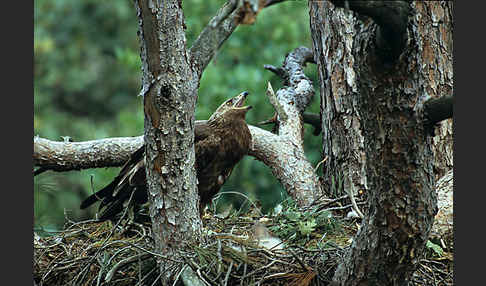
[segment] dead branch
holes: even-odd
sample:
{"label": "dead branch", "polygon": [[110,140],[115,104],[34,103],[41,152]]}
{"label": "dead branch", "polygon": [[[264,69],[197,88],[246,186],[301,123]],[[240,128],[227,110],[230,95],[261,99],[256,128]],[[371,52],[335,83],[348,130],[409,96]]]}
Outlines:
{"label": "dead branch", "polygon": [[79,170],[83,169],[105,167],[114,167],[123,165],[129,159],[130,155],[138,149],[143,143],[143,136],[110,138],[105,139],[80,142],[71,142],[65,141],[59,142],[37,137],[34,137],[33,160],[34,166],[41,167],[34,172],[34,175],[40,174],[46,170],[61,171]]}
{"label": "dead branch", "polygon": [[265,130],[251,126],[250,130],[253,136],[253,146],[250,150],[250,154],[270,167],[273,175],[278,179],[287,191],[301,206],[310,205],[318,195],[319,185],[318,178],[312,166],[305,157],[303,146],[303,113],[314,94],[312,83],[308,77],[303,73],[303,67],[306,62],[313,61],[312,51],[304,47],[299,47],[286,56],[282,69],[276,67],[276,70],[285,71],[289,86],[285,86],[276,92],[276,96],[278,103],[273,106],[279,106],[278,134],[274,134]]}

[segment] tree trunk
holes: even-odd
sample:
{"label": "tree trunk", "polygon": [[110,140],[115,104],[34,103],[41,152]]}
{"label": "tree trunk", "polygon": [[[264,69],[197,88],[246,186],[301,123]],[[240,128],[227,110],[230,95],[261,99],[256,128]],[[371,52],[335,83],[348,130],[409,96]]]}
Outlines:
{"label": "tree trunk", "polygon": [[[453,120],[449,119],[439,123],[435,128],[435,135],[433,138],[433,142],[434,146],[433,150],[434,154],[434,172],[436,181],[437,181],[453,169]],[[446,68],[452,70],[452,60],[449,63],[451,66]]]}
{"label": "tree trunk", "polygon": [[[327,188],[337,193],[329,193],[334,196],[339,196],[343,194],[344,190],[353,191],[353,194],[360,189],[367,189],[365,163],[364,140],[360,124],[361,118],[358,108],[359,89],[354,68],[355,60],[353,54],[353,40],[360,22],[350,13],[346,13],[343,9],[335,9],[331,4],[318,2],[312,3],[310,7],[322,5],[332,13],[333,17],[325,16],[313,8],[313,16],[311,29],[314,43],[314,56],[318,66],[318,70],[320,86],[321,105],[323,154],[328,157],[323,166],[323,177],[329,180]],[[319,27],[315,26],[317,20]],[[342,185],[341,189],[335,188]]]}
{"label": "tree trunk", "polygon": [[[452,94],[452,2],[418,1],[411,3],[396,1],[346,1],[349,8],[338,8],[328,1],[309,1],[314,54],[317,62],[321,84],[324,154],[329,157],[325,175],[349,177],[347,187],[357,188],[365,185],[368,189],[368,213],[343,262],[338,268],[334,277],[334,285],[407,285],[422,255],[437,209],[437,198],[434,185],[434,147],[431,128],[425,124],[423,104],[426,100]],[[330,1],[344,7],[344,1]],[[445,165],[446,160],[438,160],[438,165]],[[331,135],[346,138],[334,138],[330,139]],[[405,20],[400,22],[401,14]],[[435,166],[436,171],[443,168]]]}
{"label": "tree trunk", "polygon": [[158,253],[168,258],[159,261],[162,284],[168,285],[183,263],[177,263],[178,258],[177,251],[196,239],[200,234],[202,223],[199,217],[198,205],[197,180],[195,169],[194,134],[195,107],[199,77],[192,69],[186,49],[186,41],[184,29],[184,19],[181,1],[167,0],[163,1],[134,1],[139,21],[139,32],[143,75],[142,82],[142,94],[144,98],[146,158],[146,169],[153,234]]}

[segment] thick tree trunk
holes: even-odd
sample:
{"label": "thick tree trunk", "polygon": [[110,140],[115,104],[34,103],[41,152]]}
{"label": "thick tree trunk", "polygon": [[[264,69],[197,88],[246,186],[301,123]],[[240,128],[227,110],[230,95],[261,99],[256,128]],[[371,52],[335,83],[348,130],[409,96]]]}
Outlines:
{"label": "thick tree trunk", "polygon": [[159,260],[162,284],[169,284],[181,265],[176,250],[184,250],[185,246],[199,237],[202,223],[199,217],[198,203],[197,180],[194,164],[195,160],[194,141],[195,104],[197,97],[197,90],[202,73],[218,49],[240,23],[244,23],[248,12],[254,18],[259,10],[265,6],[257,7],[256,11],[246,8],[242,1],[229,1],[221,8],[196,40],[192,48],[186,49],[185,26],[181,0],[145,1],[135,0],[135,7],[139,21],[139,31],[143,77],[141,94],[144,98],[145,128],[144,136],[146,147],[145,158],[151,217],[155,243],[161,255],[171,259]]}
{"label": "thick tree trunk", "polygon": [[195,169],[194,134],[195,107],[199,77],[192,69],[186,49],[186,41],[184,27],[184,19],[181,1],[173,0],[163,1],[134,1],[139,21],[139,31],[143,77],[142,82],[142,95],[144,95],[146,159],[146,169],[152,225],[155,243],[159,254],[171,258],[159,260],[162,284],[169,284],[175,274],[182,265],[178,260],[177,250],[183,250],[186,244],[194,241],[200,234],[202,223],[199,217],[198,205],[197,180]]}
{"label": "thick tree trunk", "polygon": [[[408,9],[403,2],[349,1],[350,10],[335,7],[329,1],[310,1],[311,26],[315,58],[318,63],[321,83],[324,153],[331,159],[325,171],[327,176],[351,175],[350,180],[356,188],[363,184],[368,187],[368,203],[369,211],[343,262],[334,275],[335,285],[406,285],[410,280],[424,249],[437,209],[437,198],[434,185],[434,164],[432,132],[425,123],[424,102],[428,99],[452,94],[452,2],[429,2],[417,1],[410,4],[410,14],[401,12]],[[400,14],[408,16],[408,22],[398,21],[390,28],[386,21]],[[375,5],[382,9],[396,9],[397,13],[383,13],[367,5]],[[404,41],[396,35],[402,30],[408,41]],[[341,6],[343,1],[331,1]],[[334,138],[334,136],[345,136],[348,138]],[[343,163],[351,157],[351,163]]]}
{"label": "thick tree trunk", "polygon": [[[359,90],[354,67],[355,61],[353,53],[354,38],[361,23],[352,14],[336,8],[325,1],[315,1],[310,7],[323,6],[319,10],[311,8],[313,42],[314,46],[314,56],[317,63],[320,82],[323,154],[328,157],[322,169],[324,178],[328,179],[329,187],[333,184],[337,185],[342,182],[343,189],[330,188],[338,192],[331,195],[337,196],[343,194],[344,190],[356,192],[360,189],[367,189],[365,163],[364,140],[360,124],[361,118],[358,108]],[[321,12],[327,10],[326,15]]]}

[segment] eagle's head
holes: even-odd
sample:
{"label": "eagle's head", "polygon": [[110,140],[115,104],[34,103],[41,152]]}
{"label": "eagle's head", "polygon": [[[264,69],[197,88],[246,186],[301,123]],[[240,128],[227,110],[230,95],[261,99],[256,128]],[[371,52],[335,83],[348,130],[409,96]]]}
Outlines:
{"label": "eagle's head", "polygon": [[247,112],[249,110],[253,107],[251,106],[244,106],[245,100],[249,93],[246,90],[238,95],[225,101],[225,102],[221,104],[208,120],[210,122],[217,123],[215,122],[223,123],[229,120],[240,119],[244,119]]}

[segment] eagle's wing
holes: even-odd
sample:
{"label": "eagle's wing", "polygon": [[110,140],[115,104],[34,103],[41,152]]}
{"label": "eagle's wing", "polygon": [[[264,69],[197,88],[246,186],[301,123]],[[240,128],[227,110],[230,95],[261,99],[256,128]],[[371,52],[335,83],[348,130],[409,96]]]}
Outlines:
{"label": "eagle's wing", "polygon": [[195,143],[196,163],[196,168],[199,174],[203,173],[216,159],[219,150],[220,142],[221,141],[219,137],[213,135],[209,135]]}
{"label": "eagle's wing", "polygon": [[211,129],[207,123],[207,120],[196,120],[195,122],[195,126],[194,130],[195,134],[195,144],[196,144],[200,141],[204,140],[205,139],[209,136],[211,135]]}
{"label": "eagle's wing", "polygon": [[132,154],[130,158],[124,165],[117,176],[112,182],[102,189],[89,197],[82,202],[80,208],[83,209],[88,207],[96,202],[101,200],[101,203],[99,207],[100,213],[100,219],[107,219],[112,217],[121,211],[126,201],[132,196],[132,192],[135,192],[132,198],[133,202],[143,203],[146,199],[146,182],[144,160],[144,156],[145,146],[143,146]]}

